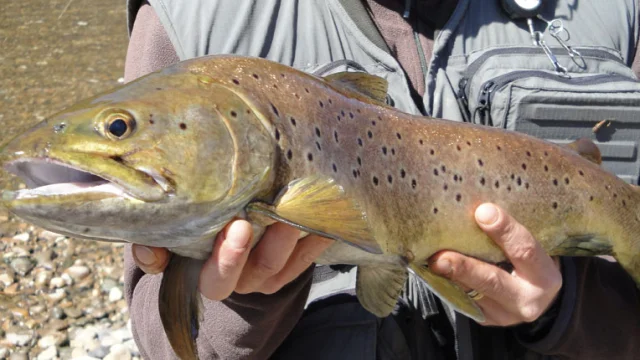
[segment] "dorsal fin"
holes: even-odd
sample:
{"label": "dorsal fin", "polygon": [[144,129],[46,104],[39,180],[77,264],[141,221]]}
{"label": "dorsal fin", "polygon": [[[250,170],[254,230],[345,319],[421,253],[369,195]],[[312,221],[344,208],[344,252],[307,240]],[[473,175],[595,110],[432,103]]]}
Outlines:
{"label": "dorsal fin", "polygon": [[381,105],[386,105],[386,99],[388,86],[388,82],[384,79],[380,77],[362,72],[339,72],[325,77],[324,79],[331,84],[341,90],[346,90],[347,93],[355,93],[363,95]]}
{"label": "dorsal fin", "polygon": [[587,138],[580,138],[573,142],[566,144],[566,147],[574,151],[583,157],[597,164],[602,164],[602,159],[600,151],[597,145],[591,140]]}

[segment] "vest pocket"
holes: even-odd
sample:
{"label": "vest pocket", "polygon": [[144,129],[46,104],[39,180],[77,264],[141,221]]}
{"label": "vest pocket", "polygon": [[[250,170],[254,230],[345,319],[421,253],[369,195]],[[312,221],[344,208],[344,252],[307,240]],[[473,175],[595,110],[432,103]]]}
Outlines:
{"label": "vest pocket", "polygon": [[[569,72],[560,74],[551,69],[549,59],[538,54],[536,48],[522,48],[517,52],[512,48],[487,51],[469,65],[459,84],[458,99],[467,122],[518,131],[556,143],[566,143],[581,137],[591,138],[599,146],[603,156],[604,167],[630,183],[638,184],[640,177],[640,158],[637,151],[640,146],[640,83],[630,69],[610,53],[599,49],[580,50],[586,60],[584,69],[568,66]],[[572,60],[564,58],[565,65]]]}

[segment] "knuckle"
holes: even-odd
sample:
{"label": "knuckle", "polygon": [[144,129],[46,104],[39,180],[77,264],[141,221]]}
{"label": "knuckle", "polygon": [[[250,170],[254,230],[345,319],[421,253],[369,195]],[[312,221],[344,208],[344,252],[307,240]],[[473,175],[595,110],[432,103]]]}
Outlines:
{"label": "knuckle", "polygon": [[482,292],[496,294],[501,294],[503,285],[502,284],[497,273],[494,271],[492,271],[487,273],[480,282],[478,287]]}
{"label": "knuckle", "polygon": [[276,264],[271,262],[260,259],[254,262],[254,272],[256,272],[258,276],[262,278],[266,278],[275,275],[280,271],[280,267]]}
{"label": "knuckle", "polygon": [[538,255],[536,244],[530,243],[521,243],[514,247],[511,253],[511,258],[517,260],[524,262],[530,262],[535,260]]}
{"label": "knuckle", "polygon": [[528,323],[533,322],[539,318],[542,314],[541,308],[535,304],[525,306],[521,308],[520,312],[520,316],[523,321],[528,322]]}

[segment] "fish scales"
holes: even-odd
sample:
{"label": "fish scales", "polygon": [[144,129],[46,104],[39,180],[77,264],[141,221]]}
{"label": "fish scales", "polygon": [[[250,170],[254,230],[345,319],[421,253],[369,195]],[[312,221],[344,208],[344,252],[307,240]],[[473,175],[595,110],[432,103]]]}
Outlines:
{"label": "fish scales", "polygon": [[3,192],[3,205],[19,216],[43,228],[80,238],[109,241],[124,241],[167,248],[175,254],[164,273],[159,300],[160,317],[172,347],[181,359],[198,358],[191,330],[199,311],[196,275],[212,250],[214,235],[235,217],[246,217],[255,227],[254,245],[270,221],[283,221],[306,231],[338,240],[317,259],[317,263],[358,265],[357,296],[364,307],[379,317],[389,315],[410,271],[459,312],[483,322],[483,311],[456,285],[430,272],[425,261],[438,250],[450,249],[491,262],[505,261],[504,253],[476,225],[473,213],[482,202],[495,202],[526,227],[550,255],[590,256],[610,253],[640,284],[640,191],[599,167],[600,154],[594,144],[579,140],[566,148],[515,132],[407,114],[385,105],[386,82],[367,74],[341,73],[319,78],[267,60],[233,56],[210,56],[187,60],[80,103],[49,118],[7,144],[1,154],[6,169],[24,178],[31,189]]}

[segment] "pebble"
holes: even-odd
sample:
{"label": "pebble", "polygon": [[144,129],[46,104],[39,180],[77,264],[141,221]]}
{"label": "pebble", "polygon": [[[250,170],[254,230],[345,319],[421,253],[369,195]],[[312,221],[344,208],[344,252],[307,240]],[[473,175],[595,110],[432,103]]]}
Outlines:
{"label": "pebble", "polygon": [[29,344],[34,338],[34,332],[28,330],[22,329],[9,329],[5,335],[6,340],[10,343],[17,346],[25,346]]}
{"label": "pebble", "polygon": [[55,277],[51,279],[49,283],[49,288],[51,289],[55,289],[65,287],[67,284],[63,278],[61,277]]}
{"label": "pebble", "polygon": [[72,351],[71,356],[73,359],[84,358],[88,357],[87,352],[81,347],[74,347]]}
{"label": "pebble", "polygon": [[118,287],[113,287],[109,292],[109,301],[112,302],[116,302],[122,299],[123,298],[123,294],[122,290]]}
{"label": "pebble", "polygon": [[103,359],[108,360],[131,360],[131,354],[129,350],[125,345],[121,344],[114,344],[110,349],[109,354]]}
{"label": "pebble", "polygon": [[66,318],[66,314],[61,308],[56,306],[57,307],[52,308],[51,313],[52,318],[57,319],[62,319]]}
{"label": "pebble", "polygon": [[99,344],[92,349],[88,351],[88,355],[95,358],[102,359],[106,357],[109,353],[110,352],[109,347],[103,346]]}
{"label": "pebble", "polygon": [[12,284],[15,280],[13,276],[8,273],[2,273],[4,274],[0,274],[0,282],[5,286],[3,287],[7,287]]}
{"label": "pebble", "polygon": [[38,346],[43,349],[48,348],[52,346],[60,346],[68,341],[68,337],[67,333],[63,332],[57,332],[41,337],[38,341]]}
{"label": "pebble", "polygon": [[29,241],[30,237],[30,234],[26,232],[18,234],[14,236],[13,235],[13,240],[24,242],[25,242]]}
{"label": "pebble", "polygon": [[90,270],[88,267],[81,265],[74,265],[65,270],[65,271],[73,280],[77,281],[81,280],[85,278],[90,274]]}
{"label": "pebble", "polygon": [[22,276],[26,275],[33,269],[35,265],[31,259],[27,257],[19,257],[14,259],[13,259],[10,264],[11,268],[17,273]]}
{"label": "pebble", "polygon": [[14,351],[9,358],[11,360],[29,360],[29,357],[27,352],[25,351]]}
{"label": "pebble", "polygon": [[[52,272],[48,271],[49,270],[45,270],[43,271],[39,271],[35,276],[35,283],[37,287],[41,288],[46,287],[50,285],[50,280],[52,280]],[[43,269],[39,269],[37,270],[41,270]]]}
{"label": "pebble", "polygon": [[66,293],[65,289],[55,289],[53,293],[48,294],[49,300],[50,298],[53,302],[61,300],[66,297]]}
{"label": "pebble", "polygon": [[35,259],[38,265],[38,266],[51,270],[55,267],[52,261],[54,254],[53,249],[48,249],[38,253],[35,255]]}
{"label": "pebble", "polygon": [[83,311],[77,308],[66,308],[63,310],[67,317],[68,317],[72,319],[76,319],[83,315]]}
{"label": "pebble", "polygon": [[47,348],[37,356],[36,360],[52,360],[56,358],[58,354],[58,350],[56,346],[51,346]]}
{"label": "pebble", "polygon": [[102,281],[101,286],[101,288],[103,292],[108,293],[110,290],[118,285],[117,281],[111,278],[106,278]]}
{"label": "pebble", "polygon": [[1,346],[0,347],[0,359],[5,359],[9,354],[9,349],[5,347]]}

